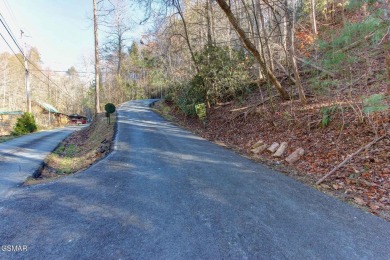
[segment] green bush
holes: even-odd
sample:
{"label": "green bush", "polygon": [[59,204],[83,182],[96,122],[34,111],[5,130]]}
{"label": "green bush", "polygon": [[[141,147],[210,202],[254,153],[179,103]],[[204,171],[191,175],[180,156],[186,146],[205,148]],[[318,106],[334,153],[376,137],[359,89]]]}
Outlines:
{"label": "green bush", "polygon": [[386,98],[384,94],[374,94],[364,99],[363,107],[363,111],[367,114],[368,114],[376,112],[380,112],[385,111],[389,109],[389,107],[386,101]]}
{"label": "green bush", "polygon": [[250,80],[250,67],[253,63],[250,57],[246,56],[243,50],[230,49],[226,47],[212,46],[207,46],[200,52],[195,54],[199,68],[199,77],[202,78],[204,88],[206,89],[206,93],[208,100],[211,104],[228,101],[235,99],[236,97],[245,93],[247,89],[247,84]]}
{"label": "green bush", "polygon": [[321,79],[321,78],[314,77],[308,80],[308,81],[310,84],[311,88],[314,92],[315,93],[319,95],[323,95],[329,93],[330,90],[333,89],[338,86],[339,82],[336,80]]}
{"label": "green bush", "polygon": [[21,117],[17,119],[17,122],[11,134],[17,136],[26,134],[31,133],[37,131],[37,126],[34,117],[31,113],[24,113]]}
{"label": "green bush", "polygon": [[[361,22],[355,23],[350,23],[346,24],[338,38],[335,38],[331,44],[334,49],[342,48],[349,45],[356,41],[360,40],[371,33],[375,32],[375,36],[383,35],[382,31],[386,29],[386,25],[381,21],[381,19],[373,16],[369,16],[368,18]],[[376,43],[379,37],[371,37],[372,43]]]}
{"label": "green bush", "polygon": [[110,114],[114,113],[116,110],[116,109],[115,105],[111,103],[107,103],[105,106],[106,116],[108,120],[108,124],[110,124]]}
{"label": "green bush", "polygon": [[[377,44],[382,38],[388,29],[389,23],[384,22],[381,18],[375,15],[371,15],[361,22],[347,23],[342,30],[340,34],[329,42],[320,41],[318,42],[320,50],[324,51],[323,66],[327,69],[333,71],[337,71],[341,69],[349,67],[348,65],[359,62],[359,59],[353,55],[349,56],[350,51],[346,51],[340,52],[340,50],[355,43],[363,44]],[[370,35],[365,41],[361,41],[362,39]]]}
{"label": "green bush", "polygon": [[337,111],[337,110],[341,110],[341,107],[337,105],[332,105],[334,106],[326,107],[322,108],[321,111],[322,116],[321,125],[323,127],[327,127],[332,120],[334,115]]}
{"label": "green bush", "polygon": [[165,95],[164,100],[165,98],[165,101],[169,103],[169,102],[173,102],[174,100],[174,96],[172,92],[168,91]]}
{"label": "green bush", "polygon": [[188,79],[181,82],[171,82],[165,90],[165,101],[172,102],[184,112],[188,116],[197,117],[196,104],[205,103],[208,105],[213,105],[219,102],[226,102],[251,92],[252,88],[257,88],[258,85],[250,86],[251,78],[250,69],[253,64],[252,58],[245,54],[243,50],[230,49],[227,47],[207,46],[195,54],[196,62],[199,70],[197,74]]}
{"label": "green bush", "polygon": [[110,114],[115,112],[116,110],[116,109],[115,105],[111,103],[107,103],[105,106],[105,111]]}
{"label": "green bush", "polygon": [[203,103],[202,103],[195,105],[195,107],[196,113],[198,117],[201,121],[205,121],[206,117],[206,105]]}
{"label": "green bush", "polygon": [[203,81],[203,78],[196,74],[190,81],[182,84],[178,84],[174,86],[173,94],[173,98],[176,105],[188,116],[196,116],[195,104],[201,103],[205,102],[206,98],[206,92]]}

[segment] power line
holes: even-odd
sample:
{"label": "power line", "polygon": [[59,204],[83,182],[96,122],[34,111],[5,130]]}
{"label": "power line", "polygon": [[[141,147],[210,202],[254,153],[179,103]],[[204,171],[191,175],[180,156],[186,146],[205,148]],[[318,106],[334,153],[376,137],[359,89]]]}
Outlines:
{"label": "power line", "polygon": [[3,19],[0,19],[0,21],[3,25],[9,35],[17,47],[24,56],[25,56],[23,51],[22,50],[14,37],[13,38],[13,33],[10,32],[10,31],[4,23],[3,21],[4,17],[2,16]]}
{"label": "power line", "polygon": [[[1,24],[2,23],[8,34],[11,38],[20,51],[24,58],[38,71],[52,83],[58,87],[60,87],[54,82],[37,67],[34,63],[30,61],[21,49],[17,42],[13,37],[12,35],[13,35],[12,31],[8,30],[7,26],[4,23],[2,19],[0,19]],[[0,35],[17,58],[17,55],[6,40],[2,34]],[[23,63],[18,59],[19,61],[23,66],[26,69]],[[2,18],[4,19],[3,15]]]}
{"label": "power line", "polygon": [[12,32],[12,30],[11,30],[9,25],[6,21],[2,14],[0,12],[0,17],[1,15],[2,19],[5,23],[5,24],[10,31],[11,31],[13,39],[14,38],[16,38],[14,34]]}
{"label": "power line", "polygon": [[[1,33],[0,34],[0,35],[10,49],[13,53],[22,66],[24,69],[25,67],[22,61],[20,60],[15,52],[7,41]],[[41,82],[45,84],[47,84],[47,82],[45,82],[36,75],[32,73],[30,74],[33,76]],[[59,87],[56,83],[52,81],[49,77],[42,73],[42,71],[38,70],[39,71],[52,83],[58,87]],[[36,70],[29,70],[32,71],[38,71]],[[32,64],[33,66],[35,65],[33,64]]]}
{"label": "power line", "polygon": [[[41,71],[50,72],[63,73],[67,73],[70,71],[58,70],[39,70]],[[76,71],[77,75],[78,73],[87,74],[94,74],[94,72],[82,71]],[[38,71],[36,70],[31,70],[34,71]]]}
{"label": "power line", "polygon": [[51,82],[58,87],[59,87],[56,83],[51,80],[50,77],[43,73],[43,71],[41,70],[33,63],[28,59],[26,58],[29,63],[35,68],[36,68],[36,71],[38,71]]}
{"label": "power line", "polygon": [[10,49],[13,53],[17,59],[21,64],[23,67],[24,69],[25,67],[22,61],[20,60],[15,52],[7,41],[1,33],[0,34],[1,36]]}
{"label": "power line", "polygon": [[[24,69],[25,67],[22,61],[20,60],[15,52],[7,41],[1,33],[0,34],[0,35],[10,49],[13,53],[22,66]],[[40,70],[39,69],[37,70],[28,70],[31,71],[38,71],[42,73],[49,81],[59,88],[61,88],[46,75]],[[36,75],[32,73],[30,74],[33,76],[41,82],[45,84],[47,84],[48,83],[44,81]],[[34,64],[29,61],[35,68],[36,66]],[[65,72],[64,70],[63,72]],[[87,71],[86,73],[88,73]]]}
{"label": "power line", "polygon": [[[3,19],[0,19],[0,21],[6,30],[8,34],[11,38],[20,51],[24,58],[38,71],[51,82],[58,87],[59,87],[56,83],[51,80],[48,76],[44,74],[42,70],[37,67],[33,62],[31,62],[22,50],[16,40],[13,36],[12,30],[8,29],[6,25],[7,23],[2,15],[1,16]],[[3,35],[1,35],[4,40],[15,55],[16,57],[16,53],[13,50],[9,44],[5,39]],[[23,63],[22,62],[23,67],[25,67]],[[26,70],[28,69],[26,68],[25,68]],[[20,59],[19,61],[21,62]],[[4,23],[3,21],[4,20]]]}
{"label": "power line", "polygon": [[[32,73],[29,73],[36,78],[36,79],[45,84],[48,84],[48,82],[46,82],[40,78],[36,75]],[[60,88],[57,84],[52,81],[49,77],[46,78],[52,83],[59,88]]]}
{"label": "power line", "polygon": [[8,11],[8,12],[10,15],[11,19],[13,22],[14,26],[19,27],[20,27],[18,23],[14,13],[11,8],[7,0],[3,0],[5,6]]}

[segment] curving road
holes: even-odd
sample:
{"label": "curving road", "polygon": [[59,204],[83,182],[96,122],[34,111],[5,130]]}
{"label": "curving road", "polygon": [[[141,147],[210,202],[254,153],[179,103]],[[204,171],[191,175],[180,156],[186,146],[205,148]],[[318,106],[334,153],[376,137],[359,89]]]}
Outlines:
{"label": "curving road", "polygon": [[85,126],[71,126],[69,127],[60,128],[44,131],[22,136],[0,144],[0,200],[10,195],[14,189],[16,187],[24,182],[26,178],[30,176],[42,165],[43,161],[50,152],[52,152],[61,141],[74,131]]}
{"label": "curving road", "polygon": [[[50,183],[27,188],[21,188],[12,196],[1,202],[0,211],[0,259],[207,259],[390,259],[390,223],[363,212],[271,170],[200,138],[169,123],[151,111],[148,106],[153,100],[126,102],[119,110],[118,127],[115,149],[108,157],[82,173]],[[9,252],[10,245],[26,246],[22,252]]]}

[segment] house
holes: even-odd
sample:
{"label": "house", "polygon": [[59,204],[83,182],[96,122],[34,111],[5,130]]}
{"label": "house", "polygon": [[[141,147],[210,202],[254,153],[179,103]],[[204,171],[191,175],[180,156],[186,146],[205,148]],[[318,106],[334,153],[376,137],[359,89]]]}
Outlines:
{"label": "house", "polygon": [[68,116],[65,114],[61,113],[53,106],[47,103],[38,101],[33,101],[32,104],[32,113],[34,116],[35,120],[38,125],[45,126],[62,126],[68,124],[69,120]]}
{"label": "house", "polygon": [[77,124],[86,124],[87,122],[87,117],[77,114],[72,114],[68,116],[70,120],[70,123]]}
{"label": "house", "polygon": [[16,124],[17,120],[23,113],[22,111],[0,111],[0,136],[3,135],[10,135],[12,131],[15,124]]}

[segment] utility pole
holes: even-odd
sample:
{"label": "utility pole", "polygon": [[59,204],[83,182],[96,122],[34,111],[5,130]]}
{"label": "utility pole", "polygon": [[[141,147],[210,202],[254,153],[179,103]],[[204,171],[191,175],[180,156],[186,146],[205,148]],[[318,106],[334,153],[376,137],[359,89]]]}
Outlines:
{"label": "utility pole", "polygon": [[96,115],[101,112],[100,111],[100,107],[99,90],[99,75],[100,71],[99,66],[99,59],[98,40],[98,33],[97,14],[97,9],[96,0],[93,0],[93,4],[94,22],[94,31],[95,51],[95,109]]}
{"label": "utility pole", "polygon": [[[25,78],[26,94],[27,108],[27,112],[30,113],[32,112],[31,103],[31,91],[29,78],[28,63],[26,55],[27,55],[26,50],[25,42],[23,45],[23,52],[22,54],[24,59],[25,73]],[[24,33],[21,29],[21,37],[23,43],[23,33]]]}
{"label": "utility pole", "polygon": [[4,64],[3,75],[3,95],[2,108],[5,109],[6,89],[7,82],[7,78],[8,74],[7,75],[8,70],[7,65],[8,67],[8,62],[5,58]]}

